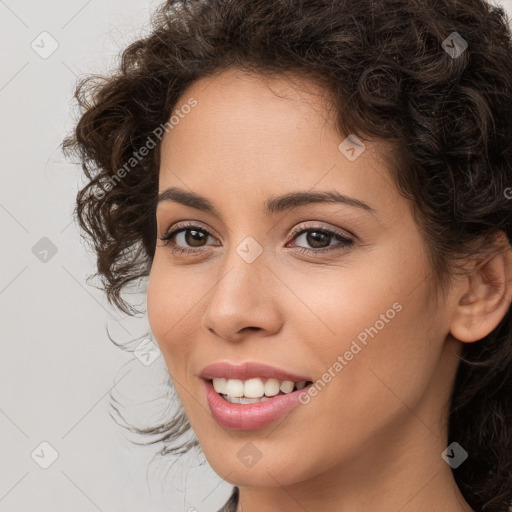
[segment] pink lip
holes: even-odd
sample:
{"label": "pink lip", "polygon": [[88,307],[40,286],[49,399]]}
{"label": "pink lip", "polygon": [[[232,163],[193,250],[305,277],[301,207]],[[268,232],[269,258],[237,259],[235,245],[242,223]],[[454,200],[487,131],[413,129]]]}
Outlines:
{"label": "pink lip", "polygon": [[292,374],[278,368],[269,366],[262,363],[248,362],[237,365],[227,362],[217,362],[207,366],[200,372],[200,377],[206,380],[214,378],[221,378],[246,380],[252,378],[258,377],[265,378],[274,378],[281,381],[288,380],[296,382],[312,380],[310,377]]}
{"label": "pink lip", "polygon": [[231,403],[225,400],[214,390],[212,382],[208,380],[202,380],[204,387],[205,385],[206,396],[210,409],[214,418],[221,426],[232,429],[241,430],[250,430],[264,427],[289,413],[293,408],[297,407],[300,403],[299,399],[302,393],[307,393],[308,387],[286,394],[278,395],[271,397],[266,401],[252,404],[241,404]]}
{"label": "pink lip", "polygon": [[203,380],[207,400],[214,419],[221,425],[229,429],[247,430],[261,428],[277,420],[285,415],[300,403],[299,399],[302,393],[307,391],[307,387],[287,394],[276,395],[263,402],[251,404],[239,404],[231,403],[223,398],[214,390],[211,379],[216,378],[238,379],[245,380],[256,377],[265,378],[274,378],[281,381],[289,380],[294,382],[311,381],[309,377],[290,373],[278,368],[255,362],[247,362],[240,364],[234,364],[227,362],[217,362],[207,366],[201,371],[200,376]]}

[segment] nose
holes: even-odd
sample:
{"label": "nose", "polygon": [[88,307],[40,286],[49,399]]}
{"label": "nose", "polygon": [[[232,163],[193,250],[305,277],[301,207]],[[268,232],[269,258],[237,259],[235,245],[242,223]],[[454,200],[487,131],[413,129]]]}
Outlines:
{"label": "nose", "polygon": [[281,328],[282,320],[277,302],[278,296],[276,289],[279,285],[279,281],[268,267],[263,254],[250,264],[246,261],[234,250],[219,273],[219,277],[207,299],[207,306],[202,319],[202,325],[215,335],[228,341],[235,342],[245,339],[255,331],[260,333],[256,336],[266,336],[277,333]]}

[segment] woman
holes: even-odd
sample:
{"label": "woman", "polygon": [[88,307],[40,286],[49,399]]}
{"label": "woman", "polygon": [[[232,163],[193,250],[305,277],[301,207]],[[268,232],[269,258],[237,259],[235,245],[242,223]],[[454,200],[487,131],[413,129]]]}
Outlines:
{"label": "woman", "polygon": [[236,487],[224,511],[508,511],[512,503],[512,250],[512,48],[506,13],[479,0],[331,0],[327,1],[169,0],[156,12],[152,32],[125,49],[119,71],[108,77],[83,79],[75,94],[83,110],[74,132],[63,144],[67,152],[78,154],[88,181],[77,197],[77,218],[97,250],[98,270],[110,301],[129,315],[134,311],[120,294],[129,283],[147,277],[147,317],[183,407],[182,414],[142,432],[159,433],[169,452],[182,452],[197,443],[175,444],[190,426],[212,469]]}

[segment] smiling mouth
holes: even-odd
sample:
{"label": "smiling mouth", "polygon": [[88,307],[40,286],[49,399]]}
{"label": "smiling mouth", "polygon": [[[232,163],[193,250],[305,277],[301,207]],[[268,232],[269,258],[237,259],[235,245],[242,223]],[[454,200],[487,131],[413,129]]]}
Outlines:
{"label": "smiling mouth", "polygon": [[272,378],[265,379],[261,378],[253,378],[245,380],[221,378],[214,378],[209,380],[216,392],[227,402],[239,404],[252,404],[266,401],[276,396],[289,394],[307,387],[311,385],[313,381],[300,381],[296,382],[288,380],[280,380]]}

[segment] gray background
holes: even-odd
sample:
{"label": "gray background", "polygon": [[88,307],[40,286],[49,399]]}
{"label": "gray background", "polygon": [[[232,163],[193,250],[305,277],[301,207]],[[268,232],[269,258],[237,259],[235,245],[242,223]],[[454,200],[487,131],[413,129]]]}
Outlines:
{"label": "gray background", "polygon": [[[0,221],[2,240],[0,271],[1,354],[0,367],[0,512],[188,511],[210,512],[225,502],[232,488],[211,470],[200,456],[189,456],[170,467],[171,458],[148,465],[160,446],[137,447],[129,442],[130,436],[109,417],[109,391],[113,388],[124,403],[132,403],[130,415],[141,427],[166,406],[165,398],[150,405],[144,402],[165,395],[166,368],[158,351],[151,352],[151,365],[140,361],[134,354],[115,347],[107,337],[105,326],[117,341],[137,346],[149,330],[144,314],[134,319],[124,318],[107,306],[102,293],[86,283],[86,277],[95,270],[93,254],[85,247],[71,218],[75,195],[81,181],[79,169],[63,159],[58,146],[72,125],[74,83],[81,74],[105,72],[115,65],[118,51],[149,29],[149,15],[160,2],[147,0],[78,0],[58,1],[0,0],[0,150],[1,160]],[[59,457],[46,469],[40,466],[49,464],[55,451]],[[512,0],[501,2],[512,12]],[[47,57],[53,43],[59,47]]]}

